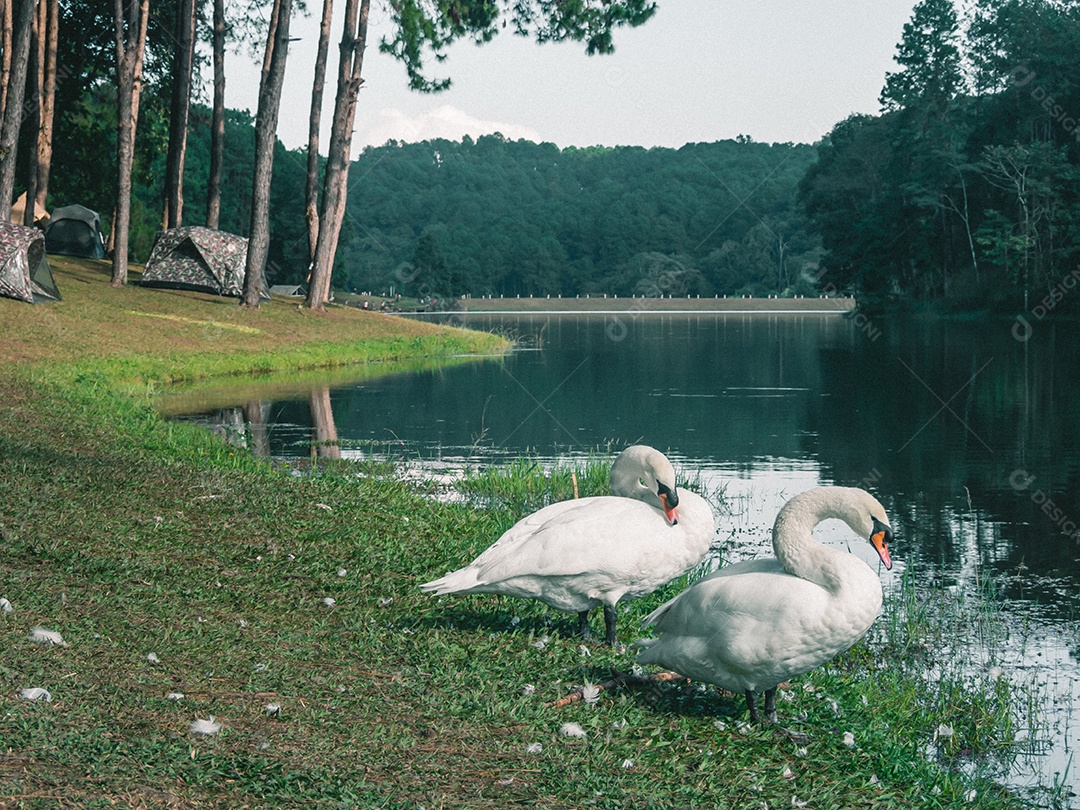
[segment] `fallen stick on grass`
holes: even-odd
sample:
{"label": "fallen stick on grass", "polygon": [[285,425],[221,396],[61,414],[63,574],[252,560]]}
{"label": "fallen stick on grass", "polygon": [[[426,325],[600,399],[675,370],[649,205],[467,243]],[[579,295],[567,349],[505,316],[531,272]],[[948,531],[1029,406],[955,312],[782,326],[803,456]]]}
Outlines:
{"label": "fallen stick on grass", "polygon": [[[643,686],[647,684],[683,680],[689,680],[684,676],[671,671],[667,671],[645,675],[637,675],[613,671],[613,677],[609,680],[591,687],[596,690],[597,695],[606,691],[610,691],[619,686]],[[559,709],[584,699],[585,690],[590,687],[582,686],[563,697],[546,705],[547,707]]]}

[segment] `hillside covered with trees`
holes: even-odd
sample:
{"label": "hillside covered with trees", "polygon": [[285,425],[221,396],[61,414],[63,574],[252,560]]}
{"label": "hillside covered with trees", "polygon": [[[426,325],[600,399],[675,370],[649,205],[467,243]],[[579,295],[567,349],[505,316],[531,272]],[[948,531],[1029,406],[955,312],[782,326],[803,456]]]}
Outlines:
{"label": "hillside covered with trees", "polygon": [[896,56],[898,71],[887,75],[881,95],[882,115],[855,115],[839,123],[819,145],[820,158],[802,182],[801,199],[824,245],[823,282],[862,291],[864,299],[944,299],[963,309],[1002,305],[1032,307],[1044,299],[1069,305],[1065,291],[1076,285],[1080,230],[1080,39],[1080,3],[1043,0],[976,0],[961,18],[951,0],[921,0],[904,30]]}
{"label": "hillside covered with trees", "polygon": [[662,295],[762,293],[792,289],[806,266],[816,264],[818,240],[808,235],[796,199],[797,184],[816,156],[813,147],[729,141],[688,145],[678,149],[628,147],[569,149],[493,136],[459,142],[392,143],[365,151],[351,170],[363,179],[352,192],[340,259],[339,283],[350,288],[380,290],[393,286],[403,294],[542,295],[596,293]]}

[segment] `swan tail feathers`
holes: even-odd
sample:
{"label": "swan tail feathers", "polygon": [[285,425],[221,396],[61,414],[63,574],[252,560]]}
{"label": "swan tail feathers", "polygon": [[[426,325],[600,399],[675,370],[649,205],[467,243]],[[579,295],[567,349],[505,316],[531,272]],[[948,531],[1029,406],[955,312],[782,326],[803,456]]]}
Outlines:
{"label": "swan tail feathers", "polygon": [[420,590],[438,595],[467,592],[482,584],[473,568],[468,567],[451,572],[440,578],[419,585]]}

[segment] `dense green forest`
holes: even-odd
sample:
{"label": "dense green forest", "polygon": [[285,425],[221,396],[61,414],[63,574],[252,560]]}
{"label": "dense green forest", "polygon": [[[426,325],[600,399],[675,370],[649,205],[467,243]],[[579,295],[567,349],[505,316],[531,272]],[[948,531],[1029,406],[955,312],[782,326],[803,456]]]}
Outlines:
{"label": "dense green forest", "polygon": [[[896,70],[883,77],[880,114],[850,116],[814,146],[756,143],[747,138],[666,149],[623,146],[566,149],[488,135],[475,140],[388,144],[366,149],[352,165],[348,208],[335,263],[335,287],[417,295],[671,294],[812,293],[816,289],[856,291],[867,301],[943,299],[958,307],[1034,306],[1048,298],[1056,305],[1076,283],[1080,208],[1080,3],[1045,0],[975,0],[960,17],[951,0],[922,0],[899,38]],[[107,42],[68,30],[57,97],[57,134],[49,207],[80,201],[109,217],[114,197],[115,109]],[[161,216],[169,115],[167,58],[150,51],[136,149],[132,247],[135,260],[145,259]],[[304,281],[308,265],[303,212],[305,153],[278,146],[272,191],[269,283]],[[231,110],[227,120],[222,228],[243,235],[248,227],[253,146],[252,115]],[[209,110],[194,107],[185,178],[186,222],[202,222],[209,163]],[[28,154],[33,140],[27,131],[19,157]]]}
{"label": "dense green forest", "polygon": [[1039,0],[976,0],[961,20],[950,0],[922,0],[904,30],[896,58],[900,69],[885,78],[880,116],[853,116],[838,124],[819,145],[820,158],[803,180],[800,197],[824,245],[823,282],[862,291],[864,300],[944,299],[962,309],[1002,306],[1076,305],[1064,293],[1077,284],[1077,256],[1080,240],[1080,3]]}
{"label": "dense green forest", "polygon": [[365,151],[351,170],[363,178],[351,193],[342,253],[343,282],[352,288],[380,290],[393,283],[403,293],[526,295],[599,293],[678,296],[744,292],[759,294],[792,288],[806,266],[817,263],[818,239],[809,235],[795,198],[798,182],[816,156],[812,147],[728,141],[689,145],[676,149],[630,147],[569,149],[493,136],[459,142],[394,143]]}

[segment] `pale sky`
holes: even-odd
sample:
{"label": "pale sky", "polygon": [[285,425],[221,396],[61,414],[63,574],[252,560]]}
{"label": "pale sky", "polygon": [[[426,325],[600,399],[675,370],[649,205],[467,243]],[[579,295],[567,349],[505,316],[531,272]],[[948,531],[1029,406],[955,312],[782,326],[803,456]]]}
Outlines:
{"label": "pale sky", "polygon": [[[456,140],[499,131],[508,138],[555,142],[558,146],[627,145],[678,147],[689,142],[722,140],[744,134],[763,142],[814,142],[850,113],[878,113],[878,97],[887,71],[897,69],[892,57],[916,0],[826,0],[817,4],[792,0],[661,0],[655,17],[639,28],[616,30],[614,55],[587,57],[581,44],[539,45],[505,31],[483,46],[459,42],[430,73],[453,80],[450,90],[433,95],[409,91],[403,67],[377,50],[377,42],[390,28],[383,0],[373,0],[353,146],[354,157],[368,144],[380,145],[392,138],[411,142],[439,136]],[[311,86],[321,0],[307,0],[312,14],[292,20],[290,48],[278,135],[289,149],[306,145]],[[226,63],[228,107],[256,109],[259,67],[249,54],[228,54]],[[328,64],[321,150],[324,154],[336,86],[337,44],[341,36],[342,0],[338,0]]]}

